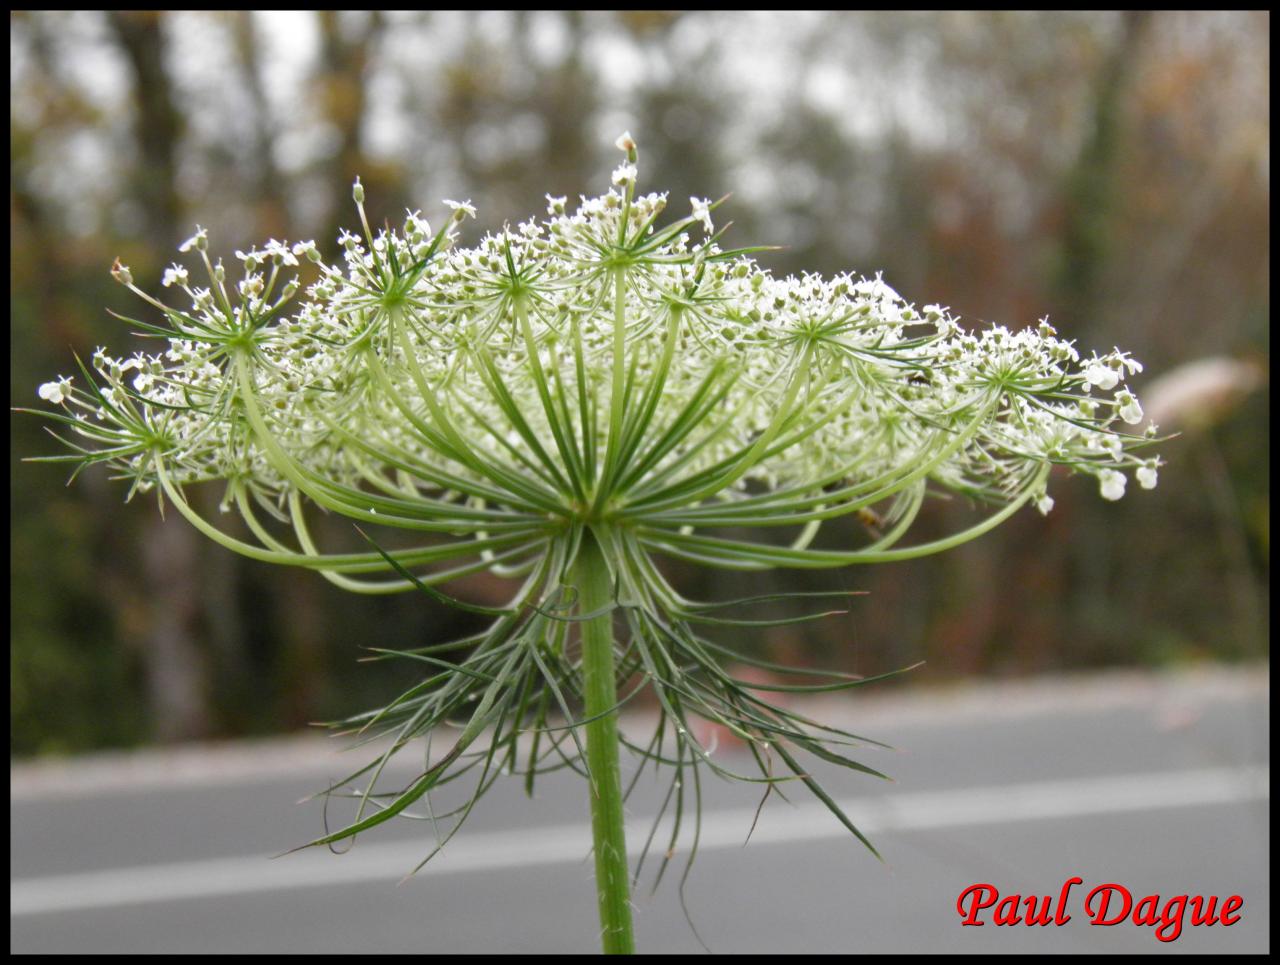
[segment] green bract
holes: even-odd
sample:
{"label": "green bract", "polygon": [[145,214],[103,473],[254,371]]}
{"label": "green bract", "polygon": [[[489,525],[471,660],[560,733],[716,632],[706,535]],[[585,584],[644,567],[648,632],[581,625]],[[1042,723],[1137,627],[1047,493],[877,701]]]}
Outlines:
{"label": "green bract", "polygon": [[[490,630],[470,639],[408,652],[430,675],[386,707],[346,723],[394,740],[380,761],[350,778],[366,778],[358,820],[319,842],[335,841],[398,814],[443,781],[471,773],[478,796],[506,766],[529,775],[558,765],[583,769],[578,723],[613,717],[617,697],[581,707],[584,671],[578,621],[606,629],[619,614],[626,629],[611,655],[628,696],[651,685],[663,712],[652,742],[633,751],[673,766],[672,802],[682,809],[701,765],[727,774],[692,735],[691,715],[719,721],[748,744],[767,783],[786,774],[807,784],[854,830],[793,754],[798,750],[866,771],[837,749],[853,739],[761,698],[772,687],[736,681],[722,666],[731,653],[699,634],[698,624],[735,619],[723,605],[692,602],[667,583],[655,559],[672,556],[722,568],[823,567],[906,559],[952,547],[991,529],[1031,500],[1048,512],[1047,478],[1055,464],[1093,475],[1106,498],[1119,498],[1130,470],[1149,489],[1159,461],[1134,454],[1154,437],[1122,431],[1143,418],[1137,399],[1119,383],[1141,366],[1120,351],[1083,358],[1051,328],[966,332],[942,306],[912,307],[878,277],[774,277],[750,258],[758,249],[724,250],[710,220],[716,204],[692,198],[692,214],[662,224],[666,195],[637,195],[634,144],[627,138],[612,190],[569,211],[563,199],[549,199],[549,218],[490,234],[473,248],[456,247],[454,231],[470,205],[456,205],[439,231],[411,213],[400,232],[370,232],[356,185],[363,237],[344,233],[345,265],[325,265],[313,243],[241,253],[238,273],[211,263],[203,230],[190,241],[211,281],[197,288],[176,264],[163,279],[187,296],[182,307],[143,294],[120,265],[116,275],[164,317],[134,324],[167,342],[162,353],[115,361],[100,350],[82,373],[41,386],[83,462],[106,461],[144,490],[156,487],[203,533],[252,559],[310,567],[344,589],[367,593],[433,589],[458,574],[486,570],[522,580],[507,606],[493,610]],[[305,517],[308,503],[371,527],[396,527],[422,534],[416,548],[327,554],[312,541]],[[388,795],[373,789],[389,754],[448,720],[464,722],[453,750],[408,787]],[[948,538],[904,547],[903,540],[930,492],[964,493],[992,507],[982,521]],[[219,480],[254,540],[235,538],[194,512],[184,487]],[[876,507],[880,527],[865,545],[815,548],[823,521]],[[293,308],[299,255],[318,264],[319,278]],[[831,691],[858,681],[832,674],[829,682],[789,689]],[[595,579],[574,578],[592,559]]]}

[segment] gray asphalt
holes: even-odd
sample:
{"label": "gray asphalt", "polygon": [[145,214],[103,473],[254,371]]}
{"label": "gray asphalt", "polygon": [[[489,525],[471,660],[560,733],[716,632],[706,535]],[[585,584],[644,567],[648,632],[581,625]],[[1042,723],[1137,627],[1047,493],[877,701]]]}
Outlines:
{"label": "gray asphalt", "polygon": [[[860,759],[895,778],[894,783],[817,766],[813,772],[866,830],[885,860],[881,864],[802,789],[767,803],[750,845],[742,846],[758,798],[753,788],[705,779],[703,846],[684,887],[685,905],[701,939],[714,953],[777,952],[1264,952],[1269,950],[1269,687],[1264,666],[1176,675],[1115,675],[828,701],[811,712],[899,749],[866,748]],[[320,805],[294,803],[363,761],[311,739],[11,767],[11,953],[581,953],[598,948],[584,785],[573,774],[545,777],[529,801],[516,780],[500,781],[441,856],[404,884],[397,883],[431,848],[427,822],[396,820],[365,834],[344,857],[315,849],[270,861],[267,857],[322,833]],[[1244,905],[1235,925],[1185,926],[1176,942],[1159,942],[1149,925],[1091,926],[1083,907],[1087,892],[1100,883],[1121,883],[1135,896],[1240,895]],[[637,945],[648,953],[702,952],[679,901],[688,837],[653,895],[651,858],[635,896]],[[1066,904],[1072,920],[1061,927],[1019,925],[964,927],[955,905],[964,887],[992,883],[1003,897],[1055,895],[1072,875],[1083,879]],[[629,805],[629,843],[639,847],[665,787],[645,778]],[[748,768],[739,750],[725,746],[716,759]]]}

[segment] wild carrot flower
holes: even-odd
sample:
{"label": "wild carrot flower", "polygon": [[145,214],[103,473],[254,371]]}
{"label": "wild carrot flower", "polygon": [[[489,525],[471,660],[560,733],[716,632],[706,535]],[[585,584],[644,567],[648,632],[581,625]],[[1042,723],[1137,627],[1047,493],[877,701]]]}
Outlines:
{"label": "wild carrot flower", "polygon": [[[700,634],[699,625],[740,621],[721,603],[691,601],[670,584],[657,561],[668,556],[732,570],[832,567],[910,559],[950,548],[985,533],[1029,503],[1050,512],[1047,484],[1054,465],[1094,477],[1104,498],[1119,499],[1132,471],[1144,489],[1155,485],[1158,460],[1137,455],[1155,433],[1129,434],[1143,410],[1123,380],[1142,367],[1120,350],[1086,359],[1051,327],[966,331],[944,306],[914,307],[879,277],[774,276],[751,257],[762,249],[725,249],[711,219],[717,203],[691,198],[691,212],[663,222],[667,195],[638,193],[636,142],[624,134],[612,189],[573,208],[548,196],[548,216],[488,234],[472,248],[455,243],[459,222],[476,209],[454,201],[438,231],[412,211],[399,231],[369,229],[360,182],[352,190],[363,232],[341,235],[342,263],[327,264],[313,241],[237,253],[239,269],[212,262],[203,228],[179,248],[198,259],[208,284],[196,285],[186,265],[168,267],[161,282],[186,303],[163,301],[139,288],[123,265],[114,274],[153,310],[133,323],[160,342],[159,351],[120,361],[99,350],[78,373],[40,386],[79,464],[105,462],[142,492],[155,489],[208,538],[256,560],[307,567],[347,591],[377,594],[414,590],[494,618],[485,633],[400,654],[423,664],[427,677],[384,707],[344,722],[366,737],[390,736],[387,751],[347,780],[362,783],[357,819],[312,843],[335,842],[394,817],[454,777],[475,780],[473,802],[506,769],[534,775],[566,764],[590,776],[606,948],[629,948],[617,746],[672,766],[671,804],[682,810],[702,770],[771,783],[799,779],[861,838],[796,755],[870,771],[846,755],[851,736],[773,704],[726,668],[726,657],[751,662]],[[393,527],[419,535],[415,547],[328,553],[313,540],[308,515],[317,508],[368,527]],[[458,720],[462,731],[447,754],[394,794],[376,790],[385,761],[412,740]],[[991,508],[983,520],[944,538],[913,544],[905,539],[928,496],[958,492]],[[713,720],[747,742],[760,776],[734,774],[696,740],[691,717]],[[476,607],[446,596],[437,586],[481,570],[518,581],[505,607]],[[663,711],[651,741],[636,746],[615,732],[617,707],[648,688]],[[198,515],[186,488],[215,480],[253,538],[244,540]],[[819,545],[823,523],[876,507],[883,525],[861,545]],[[860,681],[832,673],[823,684],[772,688],[829,692]],[[314,277],[301,296],[295,266]]]}

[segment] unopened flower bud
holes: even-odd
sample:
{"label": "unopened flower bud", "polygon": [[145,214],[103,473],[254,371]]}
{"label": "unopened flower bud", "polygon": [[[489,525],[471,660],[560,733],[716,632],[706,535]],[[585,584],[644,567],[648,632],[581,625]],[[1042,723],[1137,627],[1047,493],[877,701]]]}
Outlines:
{"label": "unopened flower bud", "polygon": [[634,163],[637,158],[637,144],[629,132],[623,132],[615,142],[615,146],[620,150],[626,152],[627,161]]}

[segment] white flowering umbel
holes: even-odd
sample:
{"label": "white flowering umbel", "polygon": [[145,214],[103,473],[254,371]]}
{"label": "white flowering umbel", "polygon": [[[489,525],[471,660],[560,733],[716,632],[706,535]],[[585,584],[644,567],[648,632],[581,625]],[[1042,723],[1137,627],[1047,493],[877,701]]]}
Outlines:
{"label": "white flowering umbel", "polygon": [[[333,842],[388,819],[462,771],[477,777],[477,797],[505,767],[528,774],[584,760],[596,786],[608,784],[607,767],[578,745],[578,721],[613,724],[617,681],[653,688],[664,715],[652,742],[636,753],[674,764],[672,801],[681,809],[701,766],[729,774],[694,737],[690,716],[716,720],[748,743],[766,781],[776,781],[775,758],[855,828],[813,781],[796,752],[866,770],[835,749],[849,738],[769,703],[724,669],[725,657],[751,662],[698,634],[699,623],[733,621],[720,604],[691,602],[667,582],[655,559],[670,556],[728,569],[813,568],[908,559],[954,547],[991,529],[1030,502],[1048,512],[1047,480],[1054,465],[1092,475],[1107,499],[1120,498],[1128,474],[1154,486],[1158,461],[1135,454],[1155,436],[1128,434],[1143,410],[1122,381],[1141,366],[1121,351],[1085,358],[1045,322],[1036,329],[965,331],[943,307],[914,308],[878,277],[774,277],[744,250],[722,249],[711,219],[717,204],[693,198],[690,214],[661,225],[665,194],[638,195],[635,144],[626,136],[611,190],[572,209],[549,197],[549,216],[487,235],[475,248],[454,245],[457,225],[475,209],[456,202],[438,231],[414,211],[399,231],[370,232],[358,182],[353,193],[364,231],[341,236],[345,264],[327,265],[312,242],[237,253],[237,272],[211,261],[203,229],[181,248],[196,253],[209,284],[198,287],[182,264],[166,270],[163,285],[186,295],[183,306],[146,295],[119,264],[115,275],[162,316],[135,324],[164,343],[160,352],[117,361],[100,350],[79,374],[40,386],[82,463],[107,462],[143,491],[155,487],[206,536],[253,559],[313,568],[343,589],[375,594],[417,589],[440,600],[438,584],[481,569],[522,580],[507,606],[489,611],[495,622],[483,636],[411,652],[431,675],[389,705],[349,722],[395,739],[362,792],[361,813],[352,825],[312,843]],[[416,548],[330,553],[315,545],[307,524],[308,504],[370,526],[402,528],[422,535]],[[449,755],[395,795],[373,791],[386,757],[414,738],[459,718],[467,722]],[[989,515],[960,533],[916,545],[902,544],[927,495],[950,491],[987,504]],[[219,479],[254,540],[237,539],[195,513],[185,487]],[[875,507],[882,524],[864,545],[816,546],[823,522]],[[296,307],[298,263],[319,274]],[[828,683],[775,689],[832,690],[858,682],[835,674]],[[597,666],[585,655],[600,632],[607,662]],[[760,540],[722,535],[725,528],[764,530]],[[610,630],[615,616],[625,628],[615,648]],[[530,730],[535,738],[520,752],[515,737]]]}

